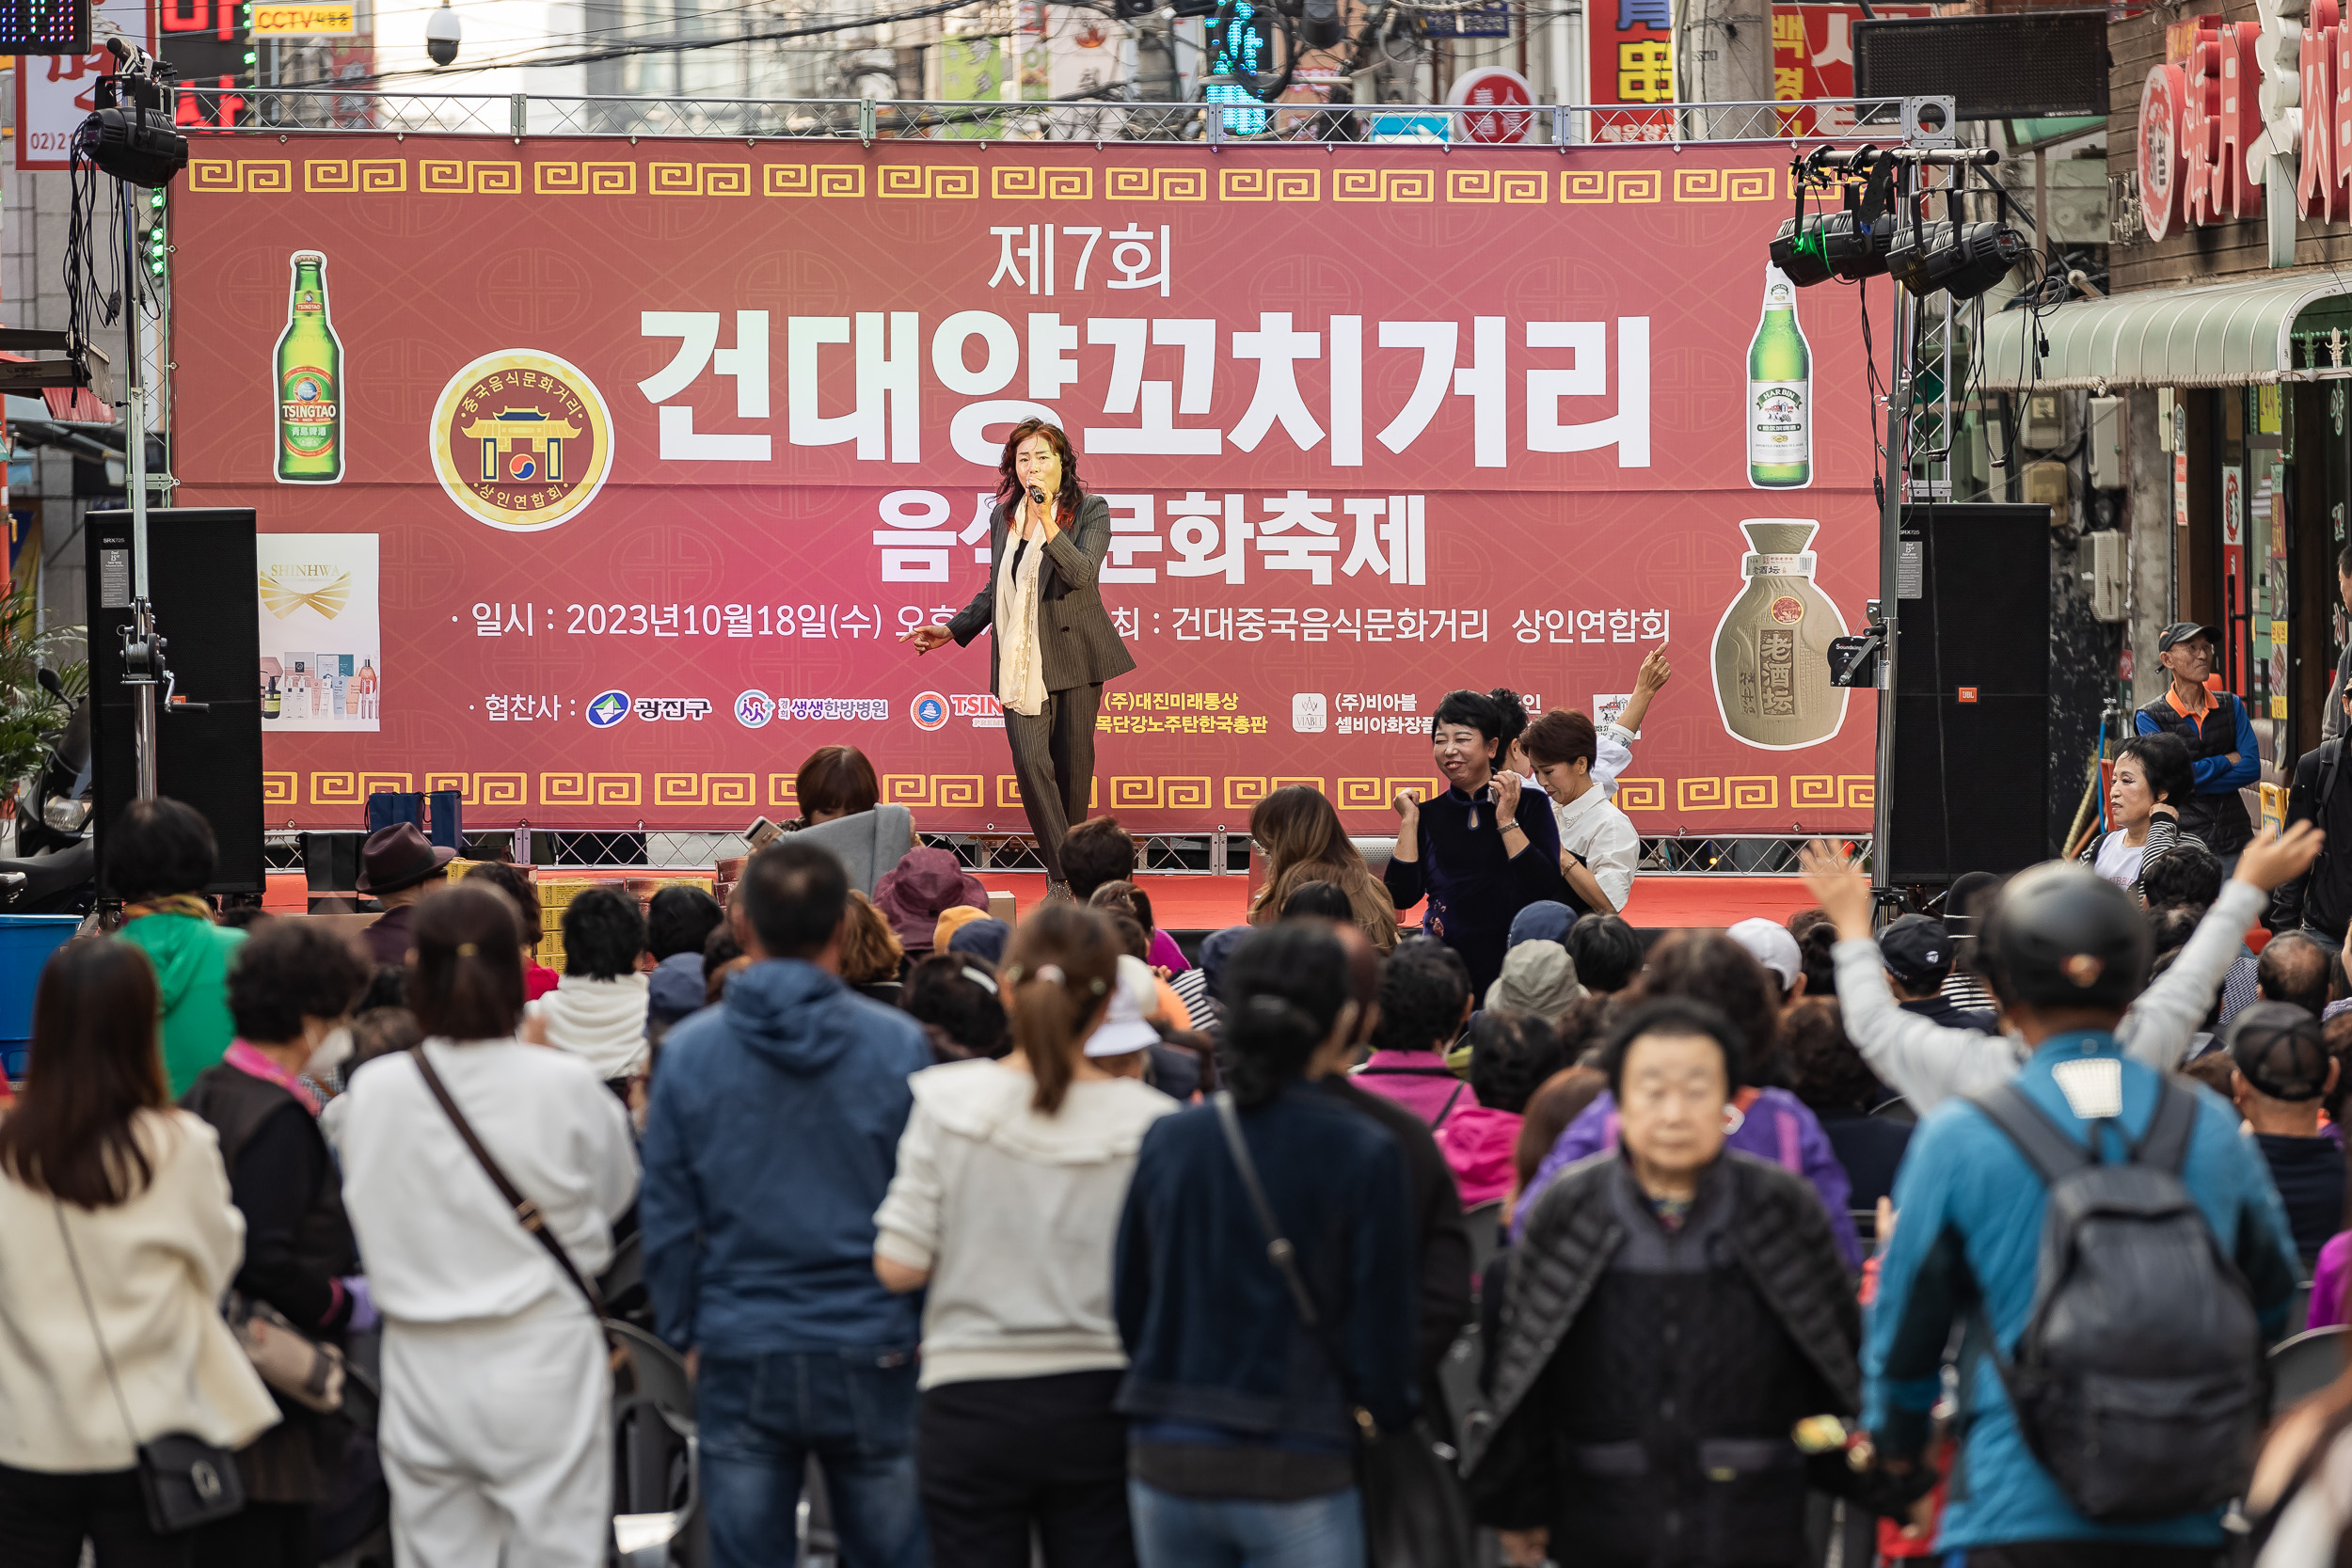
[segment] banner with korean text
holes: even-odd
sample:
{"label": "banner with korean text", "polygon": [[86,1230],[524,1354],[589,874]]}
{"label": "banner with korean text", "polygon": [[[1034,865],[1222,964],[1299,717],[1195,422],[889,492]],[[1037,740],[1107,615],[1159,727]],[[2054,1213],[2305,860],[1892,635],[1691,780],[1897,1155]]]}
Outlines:
{"label": "banner with korean text", "polygon": [[855,743],[925,830],[1025,831],[982,642],[914,657],[897,635],[954,612],[982,585],[998,451],[1012,421],[1040,413],[1067,428],[1115,524],[1102,591],[1139,666],[1104,694],[1096,802],[1137,831],[1234,829],[1270,788],[1312,782],[1361,833],[1391,824],[1393,791],[1433,780],[1427,718],[1446,689],[1510,686],[1538,706],[1611,707],[1661,641],[1676,666],[1617,797],[1645,833],[1867,830],[1875,699],[1827,687],[1820,648],[1861,618],[1878,571],[1864,351],[1851,290],[1770,291],[1765,245],[1790,205],[1786,161],[1767,150],[1152,147],[907,141],[743,144],[356,136],[202,142],[173,195],[172,425],[180,505],[253,505],[267,533],[369,536],[372,625],[287,629],[263,686],[271,826],[354,827],[371,790],[460,788],[472,826],[727,828],[793,813],[792,774],[817,745]]}

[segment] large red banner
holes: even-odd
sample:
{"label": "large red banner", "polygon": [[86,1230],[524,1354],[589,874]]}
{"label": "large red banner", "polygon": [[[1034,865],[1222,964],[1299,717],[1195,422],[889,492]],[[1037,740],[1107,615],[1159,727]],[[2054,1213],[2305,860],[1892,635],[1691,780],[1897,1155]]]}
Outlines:
{"label": "large red banner", "polygon": [[1796,297],[1810,360],[1786,330],[1767,339],[1765,245],[1789,201],[1785,161],[1759,149],[1447,154],[1423,149],[670,142],[357,136],[204,145],[174,195],[173,420],[182,504],[256,506],[262,518],[264,705],[271,825],[352,826],[372,789],[462,788],[475,825],[729,827],[792,810],[791,774],[818,744],[858,744],[926,830],[1024,829],[983,644],[914,657],[896,636],[960,608],[981,584],[996,455],[1011,421],[1041,411],[1066,426],[1115,518],[1104,591],[1139,667],[1104,692],[1096,800],[1137,830],[1237,828],[1270,787],[1313,782],[1361,832],[1379,830],[1394,789],[1431,779],[1426,718],[1449,688],[1511,686],[1540,705],[1606,706],[1661,641],[1677,666],[1617,797],[1646,832],[1867,828],[1875,699],[1827,689],[1819,652],[1876,590],[1870,429],[1853,295],[1825,287]]}

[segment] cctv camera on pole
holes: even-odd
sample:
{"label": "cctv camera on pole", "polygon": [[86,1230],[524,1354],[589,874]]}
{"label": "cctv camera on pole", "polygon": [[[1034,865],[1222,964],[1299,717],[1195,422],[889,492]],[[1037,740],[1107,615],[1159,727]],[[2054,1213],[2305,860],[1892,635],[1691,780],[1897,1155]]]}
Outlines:
{"label": "cctv camera on pole", "polygon": [[426,50],[431,62],[438,67],[452,64],[457,56],[461,36],[460,21],[451,7],[450,0],[442,0],[439,8],[431,13],[425,26]]}

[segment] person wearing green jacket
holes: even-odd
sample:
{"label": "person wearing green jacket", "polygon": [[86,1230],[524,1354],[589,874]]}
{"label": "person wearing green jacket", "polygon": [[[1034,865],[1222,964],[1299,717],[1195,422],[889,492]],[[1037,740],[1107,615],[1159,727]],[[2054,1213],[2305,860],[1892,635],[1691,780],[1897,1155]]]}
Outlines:
{"label": "person wearing green jacket", "polygon": [[230,960],[246,933],[215,925],[212,906],[201,891],[213,879],[217,854],[215,833],[201,814],[183,802],[162,798],[133,802],[108,830],[104,872],[111,891],[124,901],[126,923],[116,937],[145,951],[156,974],[161,1005],[160,1039],[171,1099],[176,1102],[203,1070],[220,1062],[235,1035],[225,985]]}

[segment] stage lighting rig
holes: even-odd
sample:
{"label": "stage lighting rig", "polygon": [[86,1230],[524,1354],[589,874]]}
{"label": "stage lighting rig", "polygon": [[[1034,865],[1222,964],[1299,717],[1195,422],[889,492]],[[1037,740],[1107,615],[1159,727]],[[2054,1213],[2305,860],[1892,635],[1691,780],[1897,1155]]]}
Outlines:
{"label": "stage lighting rig", "polygon": [[1829,150],[1821,147],[1797,162],[1793,172],[1798,202],[1795,215],[1782,224],[1770,247],[1772,262],[1801,288],[1836,278],[1851,283],[1884,274],[1897,222],[1892,210],[1899,166],[1893,154],[1867,145],[1851,156],[1850,166],[1864,175],[1860,183],[1844,182],[1842,210],[1829,214],[1809,214],[1804,205],[1806,189],[1829,187],[1836,178],[1823,170]]}
{"label": "stage lighting rig", "polygon": [[157,62],[144,51],[118,37],[106,40],[106,47],[119,63],[116,72],[100,78],[96,86],[96,108],[74,132],[73,150],[103,172],[124,182],[155,189],[167,186],[187,165],[189,153],[186,139],[173,128],[171,114],[163,102],[163,85]]}
{"label": "stage lighting rig", "polygon": [[1919,297],[1946,291],[1955,302],[1975,299],[1999,283],[2030,250],[2030,243],[2015,230],[2000,223],[1943,220],[1905,229],[1897,239],[1886,268],[1902,286]]}

